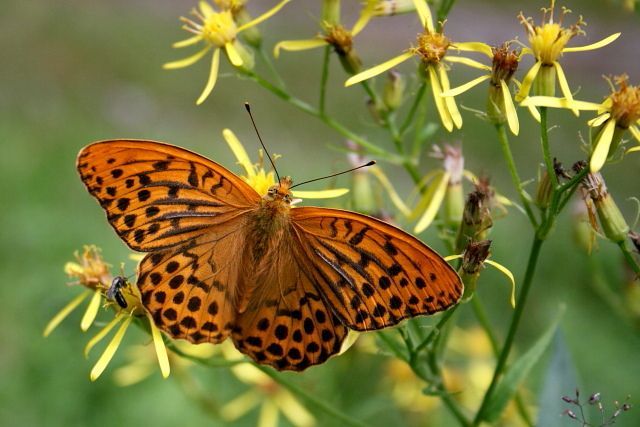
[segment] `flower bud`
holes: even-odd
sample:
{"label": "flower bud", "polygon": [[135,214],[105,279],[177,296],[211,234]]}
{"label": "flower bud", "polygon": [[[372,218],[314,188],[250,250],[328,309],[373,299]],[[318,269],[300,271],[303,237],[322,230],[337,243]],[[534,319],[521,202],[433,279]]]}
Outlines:
{"label": "flower bud", "polygon": [[481,179],[476,185],[476,189],[468,195],[467,200],[465,204],[461,222],[456,241],[456,251],[461,251],[470,241],[485,240],[492,223],[490,211],[490,206],[493,195],[493,192],[489,186],[487,179]]}
{"label": "flower bud", "polygon": [[[371,215],[375,215],[379,212],[374,193],[371,180],[371,175],[365,168],[356,170],[352,174],[352,190],[353,209],[359,212]],[[349,163],[354,167],[360,166],[370,160],[357,151],[361,148],[351,141],[347,141],[347,146],[351,151],[347,156]]]}
{"label": "flower bud", "polygon": [[459,273],[462,280],[465,286],[463,301],[469,300],[475,292],[481,269],[482,270],[484,261],[491,255],[489,251],[491,243],[489,239],[483,241],[470,241],[467,245],[463,255],[462,264]]}
{"label": "flower bud", "polygon": [[547,171],[548,170],[544,170],[540,179],[539,180],[535,200],[536,205],[541,209],[545,209],[549,206],[553,192],[553,187]]}
{"label": "flower bud", "polygon": [[[245,28],[241,34],[243,39],[250,45],[255,48],[260,48],[262,43],[262,36],[260,31],[257,26],[250,26],[252,27]],[[243,6],[242,8],[238,9],[234,16],[239,27],[249,22],[253,19],[249,14]]]}
{"label": "flower bud", "polygon": [[361,61],[353,48],[353,42],[351,32],[338,24],[333,25],[325,24],[325,34],[324,38],[327,43],[332,46],[337,54],[343,68],[348,74],[353,75],[359,73],[361,69]]}
{"label": "flower bud", "polygon": [[594,246],[597,228],[597,223],[595,211],[591,202],[583,199],[576,199],[572,211],[572,235],[574,242],[578,248],[589,254],[591,253]]}
{"label": "flower bud", "polygon": [[243,44],[237,39],[233,43],[233,45],[240,56],[243,62],[238,68],[245,70],[253,70],[255,63],[253,52],[245,48]]}
{"label": "flower bud", "polygon": [[515,50],[509,51],[510,43],[505,43],[499,47],[492,47],[493,56],[491,76],[487,109],[487,116],[490,121],[495,124],[504,124],[507,120],[508,112],[505,107],[505,94],[502,88],[502,81],[508,85],[519,64],[519,52]]}
{"label": "flower bud", "polygon": [[457,148],[449,145],[445,145],[443,156],[443,163],[444,169],[449,175],[449,179],[444,199],[444,209],[442,218],[447,226],[455,230],[459,225],[463,217],[464,203],[464,198],[463,194],[462,181],[464,174],[464,158],[461,148]]}
{"label": "flower bud", "polygon": [[388,109],[392,111],[400,107],[402,104],[406,83],[404,77],[399,72],[392,70],[387,75],[387,79],[385,83],[383,95],[383,100]]}
{"label": "flower bud", "polygon": [[585,178],[582,184],[587,193],[593,202],[598,216],[603,233],[607,238],[613,242],[618,243],[624,242],[627,237],[629,231],[629,227],[612,197],[608,192],[603,178],[600,173],[589,173]]}

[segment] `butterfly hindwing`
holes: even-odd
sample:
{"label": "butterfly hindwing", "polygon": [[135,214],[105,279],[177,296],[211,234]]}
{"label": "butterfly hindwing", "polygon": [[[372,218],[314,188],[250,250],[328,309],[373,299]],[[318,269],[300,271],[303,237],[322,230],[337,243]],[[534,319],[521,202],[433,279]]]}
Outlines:
{"label": "butterfly hindwing", "polygon": [[259,286],[253,293],[245,311],[238,315],[232,337],[237,348],[258,362],[270,365],[280,370],[290,370],[301,371],[310,366],[322,363],[340,351],[342,343],[347,334],[348,330],[333,312],[314,281],[313,276],[309,274],[302,250],[292,239],[291,233],[285,233],[279,243],[277,262],[272,263],[273,269],[249,280],[258,280]]}
{"label": "butterfly hindwing", "polygon": [[382,221],[356,213],[334,209],[303,207],[291,209],[293,226],[301,245],[305,250],[315,281],[338,316],[349,328],[360,331],[378,329],[394,325],[406,318],[445,310],[456,303],[462,295],[463,285],[458,275],[439,255],[414,237]]}
{"label": "butterfly hindwing", "polygon": [[255,208],[261,197],[247,184],[225,168],[199,155],[175,146],[150,141],[114,140],[94,143],[84,148],[78,156],[77,167],[82,179],[90,193],[96,198],[107,213],[107,218],[118,234],[132,249],[142,251],[161,250],[186,243],[206,232],[207,227],[228,221],[248,210]]}

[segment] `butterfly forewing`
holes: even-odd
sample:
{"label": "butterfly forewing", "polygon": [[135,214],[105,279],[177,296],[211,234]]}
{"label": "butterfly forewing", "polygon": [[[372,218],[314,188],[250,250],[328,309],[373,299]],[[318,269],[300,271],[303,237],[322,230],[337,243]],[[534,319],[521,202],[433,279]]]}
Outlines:
{"label": "butterfly forewing", "polygon": [[132,249],[143,251],[158,250],[185,243],[203,234],[208,226],[224,223],[248,210],[255,208],[260,198],[252,188],[238,177],[221,166],[199,155],[174,146],[148,141],[115,140],[95,143],[84,148],[79,154],[77,164],[81,177],[90,193],[96,197],[107,213],[107,218],[118,234]]}
{"label": "butterfly forewing", "polygon": [[394,325],[408,317],[446,310],[460,299],[463,291],[463,285],[458,275],[439,255],[414,237],[386,223],[357,213],[325,208],[302,207],[291,210],[292,222],[301,246],[305,249],[311,273],[315,278],[315,282],[339,317],[348,327],[359,331],[377,329]]}

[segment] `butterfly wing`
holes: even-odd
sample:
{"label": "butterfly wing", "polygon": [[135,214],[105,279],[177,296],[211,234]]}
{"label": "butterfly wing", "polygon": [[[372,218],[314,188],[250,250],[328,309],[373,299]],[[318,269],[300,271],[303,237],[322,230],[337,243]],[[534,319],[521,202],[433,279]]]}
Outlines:
{"label": "butterfly wing", "polygon": [[175,146],[149,141],[114,140],[95,143],[84,148],[79,154],[77,164],[80,175],[87,188],[106,211],[108,220],[120,237],[134,250],[150,252],[140,264],[137,284],[145,306],[153,316],[158,326],[176,338],[184,338],[194,342],[221,342],[229,334],[235,314],[234,301],[238,286],[239,265],[237,261],[244,246],[246,214],[257,207],[260,197],[248,184],[225,168],[201,156]]}
{"label": "butterfly wing", "polygon": [[259,194],[240,178],[221,166],[201,156],[178,147],[152,141],[115,140],[94,143],[82,149],[78,156],[77,165],[81,178],[89,191],[106,211],[108,220],[118,234],[132,250],[151,251],[165,249],[186,243],[204,233],[209,226],[224,223],[256,207],[260,199]]}
{"label": "butterfly wing", "polygon": [[414,237],[391,225],[371,217],[352,212],[326,208],[303,207],[291,209],[291,216],[294,230],[301,247],[305,250],[314,284],[344,324],[352,329],[360,331],[378,329],[395,325],[405,318],[434,313],[445,310],[456,303],[462,297],[463,285],[458,275],[441,256]]}
{"label": "butterfly wing", "polygon": [[280,370],[288,370],[301,371],[310,366],[322,363],[332,355],[338,353],[348,330],[335,315],[322,295],[322,290],[317,287],[313,276],[309,273],[305,253],[293,238],[290,230],[286,230],[266,264],[264,271],[257,276],[257,286],[253,293],[245,311],[238,315],[232,337],[237,348],[258,362],[270,365]]}

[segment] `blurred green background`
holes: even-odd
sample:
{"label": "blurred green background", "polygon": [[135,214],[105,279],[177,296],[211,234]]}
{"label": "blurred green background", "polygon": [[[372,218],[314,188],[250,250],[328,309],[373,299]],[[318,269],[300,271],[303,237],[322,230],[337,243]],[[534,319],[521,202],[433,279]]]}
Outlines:
{"label": "blurred green background", "polygon": [[[162,71],[162,63],[184,57],[186,52],[173,50],[170,44],[186,37],[177,19],[196,5],[190,1],[149,0],[104,2],[69,0],[60,2],[3,0],[0,4],[0,43],[3,57],[0,69],[0,213],[1,223],[0,275],[0,424],[9,426],[118,425],[225,425],[224,421],[212,421],[201,407],[183,392],[184,382],[172,377],[164,382],[156,369],[150,379],[126,388],[113,383],[112,372],[127,362],[121,350],[100,380],[92,384],[87,377],[99,351],[86,360],[81,351],[95,329],[83,335],[78,328],[81,312],[74,313],[46,340],[41,337],[46,322],[79,291],[68,287],[62,267],[84,244],[97,243],[114,266],[127,258],[130,252],[112,231],[97,203],[87,194],[74,168],[77,151],[92,141],[122,137],[161,140],[192,149],[232,168],[234,160],[220,134],[225,126],[234,130],[253,156],[258,145],[241,103],[250,101],[263,136],[271,150],[281,154],[280,172],[302,180],[347,167],[345,155],[328,147],[343,145],[342,137],[246,80],[237,78],[224,59],[217,88],[203,106],[194,105],[208,74],[208,60],[181,71]],[[624,293],[627,282],[620,255],[612,244],[601,240],[591,258],[576,248],[571,236],[571,216],[566,211],[545,247],[517,343],[527,346],[544,330],[562,302],[568,306],[561,326],[570,362],[561,369],[575,373],[578,383],[561,383],[556,401],[579,385],[584,395],[599,391],[607,405],[631,395],[631,403],[640,402],[638,319],[625,311],[634,298]],[[287,376],[334,406],[369,425],[449,425],[451,420],[437,403],[412,407],[409,395],[425,385],[399,374],[389,356],[356,349],[302,374]],[[567,22],[582,14],[588,23],[587,36],[575,39],[573,45],[588,44],[620,30],[624,35],[611,46],[597,51],[565,55],[562,64],[578,99],[601,100],[609,91],[601,75],[629,74],[632,83],[640,84],[639,15],[624,10],[619,1],[565,1],[575,12]],[[449,17],[445,32],[456,41],[478,40],[493,44],[516,37],[527,40],[515,16],[521,10],[538,21],[544,1],[483,1],[459,0]],[[463,142],[468,170],[488,174],[501,193],[514,196],[492,127],[464,110],[464,128],[452,134],[440,131],[431,143]],[[355,41],[365,65],[374,65],[401,52],[420,30],[415,15],[375,19]],[[513,209],[494,223],[492,258],[508,266],[521,279],[532,235],[525,217]],[[333,60],[328,95],[329,112],[357,131],[383,142],[364,106],[364,92],[359,88],[342,89],[345,73]],[[278,40],[308,38],[317,34],[321,3],[298,0],[261,26],[267,52]],[[276,64],[292,92],[311,103],[316,103],[322,55],[320,51],[282,54]],[[579,138],[588,138],[584,114],[577,118],[564,111],[550,111],[552,150],[568,166],[581,157]],[[604,171],[610,189],[630,224],[638,207],[627,198],[639,197],[640,157],[636,153]],[[499,336],[504,336],[511,312],[504,278],[489,270],[482,277],[479,291]],[[540,159],[537,124],[521,110],[521,136],[511,141],[523,180],[535,179]],[[194,369],[196,379],[208,396],[222,405],[247,389],[227,369]],[[550,357],[545,357],[527,383],[526,400],[536,406]],[[382,163],[402,195],[411,191],[410,179],[402,169]],[[481,87],[460,98],[461,105],[482,110],[486,93]],[[613,307],[592,285],[600,282],[624,303]],[[461,84],[479,73],[454,66],[452,84]],[[344,2],[344,23],[354,23],[359,2]],[[620,426],[640,425],[640,408],[622,416]],[[122,347],[148,342],[144,334],[129,332]],[[476,322],[465,308],[459,323],[461,330],[472,330]],[[250,2],[249,11],[256,15],[276,2]],[[238,419],[237,425],[255,425],[258,409]],[[341,425],[325,414],[314,412],[319,425]],[[442,252],[435,230],[420,236]],[[423,157],[422,172],[439,166],[436,160]],[[415,66],[408,62],[400,70],[412,74]],[[560,408],[549,417],[561,425]],[[349,186],[350,177],[341,177],[338,183]],[[133,262],[127,262],[127,274],[133,274]],[[471,384],[463,381],[457,390],[462,391]],[[398,392],[400,381],[408,387]]]}

